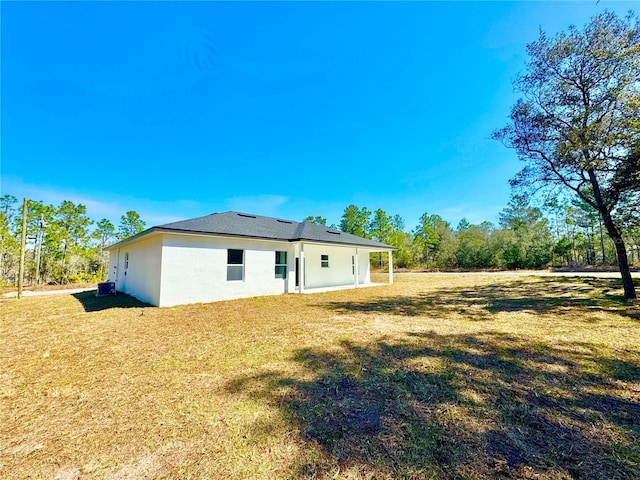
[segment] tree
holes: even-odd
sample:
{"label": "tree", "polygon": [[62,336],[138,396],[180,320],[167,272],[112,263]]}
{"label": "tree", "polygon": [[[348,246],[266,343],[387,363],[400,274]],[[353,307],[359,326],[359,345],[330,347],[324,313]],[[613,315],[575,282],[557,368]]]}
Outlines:
{"label": "tree", "polygon": [[463,231],[468,230],[471,226],[470,222],[465,218],[463,217],[459,222],[457,227],[456,230],[459,231]]}
{"label": "tree", "polygon": [[98,277],[102,280],[107,257],[106,253],[104,249],[112,240],[116,238],[116,234],[115,227],[112,222],[105,218],[104,218],[96,223],[96,228],[93,233],[93,237],[98,241],[98,247],[97,256],[99,260],[99,270]]}
{"label": "tree", "polygon": [[96,223],[96,228],[93,233],[94,238],[99,241],[99,246],[102,248],[106,247],[106,245],[116,237],[115,227],[112,222],[105,218],[104,218]]}
{"label": "tree", "polygon": [[[381,209],[376,209],[373,215],[373,218],[370,223],[369,233],[372,238],[382,243],[388,243],[391,236],[394,230],[391,217],[387,215],[385,211]],[[382,252],[378,252],[378,266],[382,268]]]}
{"label": "tree", "polygon": [[17,264],[17,260],[19,255],[20,243],[12,231],[12,225],[16,212],[17,198],[11,195],[3,195],[0,199],[0,276],[3,278],[7,276],[9,272]]}
{"label": "tree", "polygon": [[317,224],[325,226],[327,221],[326,218],[319,216],[308,216],[303,219],[303,222],[308,222]]}
{"label": "tree", "polygon": [[[47,205],[40,201],[29,199],[28,204],[27,233],[27,238],[33,241],[33,255],[27,258],[28,269],[27,270],[33,280],[40,277],[42,270],[42,264],[49,264],[50,267],[53,263],[53,259],[50,259],[45,255],[40,266],[37,261],[38,255],[42,253],[44,243],[50,226],[51,227],[56,209],[53,205]],[[16,221],[16,228],[19,226]]]}
{"label": "tree", "polygon": [[620,219],[616,217],[617,208],[640,191],[639,173],[640,131],[637,127],[640,114],[638,103],[640,92],[640,23],[632,13],[623,19],[607,11],[597,16],[582,30],[571,25],[567,33],[560,33],[551,39],[542,31],[538,40],[526,46],[530,58],[525,73],[516,78],[515,87],[524,97],[517,101],[511,112],[509,125],[493,133],[493,137],[516,151],[527,166],[512,180],[512,185],[528,188],[538,183],[547,188],[559,187],[569,189],[599,213],[608,234],[615,245],[626,299],[636,298],[636,293],[630,272]]}
{"label": "tree", "polygon": [[146,224],[141,218],[139,214],[135,211],[131,210],[126,212],[121,218],[118,231],[118,238],[121,240],[132,236],[143,231]]}
{"label": "tree", "polygon": [[369,226],[370,220],[369,220],[371,213],[366,207],[359,208],[355,205],[351,204],[345,208],[340,223],[339,227],[341,231],[353,234],[365,238],[369,238]]}
{"label": "tree", "polygon": [[423,213],[419,219],[419,223],[414,232],[414,240],[420,245],[424,252],[425,257],[425,261],[428,267],[430,260],[430,253],[438,248],[442,239],[442,232],[445,230],[444,225],[448,229],[448,224],[438,215],[428,215],[427,213]]}
{"label": "tree", "polygon": [[503,235],[505,241],[502,247],[503,253],[502,257],[506,267],[511,268],[543,268],[552,260],[552,250],[553,244],[551,232],[548,227],[548,220],[544,218],[540,209],[529,206],[528,200],[525,196],[513,194],[507,206],[500,214],[500,223],[503,229],[511,231],[512,235]]}
{"label": "tree", "polygon": [[92,222],[86,214],[86,206],[81,204],[77,205],[65,199],[53,212],[50,225],[47,229],[45,244],[46,249],[50,256],[59,261],[54,277],[61,283],[69,283],[71,257],[81,255],[86,247],[89,239],[89,233],[88,228]]}
{"label": "tree", "polygon": [[443,220],[442,220],[437,223],[437,228],[439,240],[437,248],[432,257],[434,265],[438,268],[453,268],[457,267],[456,251],[457,247],[457,241],[449,223]]}
{"label": "tree", "polygon": [[461,268],[468,269],[489,268],[495,266],[495,257],[492,249],[491,240],[493,233],[493,225],[487,221],[479,225],[473,225],[464,219],[461,220],[456,233],[456,252],[457,266]]}

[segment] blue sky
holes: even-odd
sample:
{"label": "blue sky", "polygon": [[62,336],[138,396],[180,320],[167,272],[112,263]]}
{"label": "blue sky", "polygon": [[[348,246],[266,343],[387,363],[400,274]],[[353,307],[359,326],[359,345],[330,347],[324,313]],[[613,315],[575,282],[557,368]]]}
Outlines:
{"label": "blue sky", "polygon": [[504,125],[516,98],[511,82],[526,62],[525,45],[537,38],[539,28],[553,34],[573,24],[581,26],[606,7],[621,14],[633,8],[638,13],[638,2],[593,1],[565,2],[257,2],[1,2],[1,193],[57,204],[66,199],[85,204],[94,219],[107,217],[116,223],[125,210],[137,210],[149,226],[229,210],[300,220],[308,215],[320,215],[337,224],[345,207],[351,203],[402,215],[411,229],[423,212],[439,214],[454,225],[464,216],[473,223],[495,221],[509,199],[508,181],[522,166],[513,152],[489,138],[492,131]]}

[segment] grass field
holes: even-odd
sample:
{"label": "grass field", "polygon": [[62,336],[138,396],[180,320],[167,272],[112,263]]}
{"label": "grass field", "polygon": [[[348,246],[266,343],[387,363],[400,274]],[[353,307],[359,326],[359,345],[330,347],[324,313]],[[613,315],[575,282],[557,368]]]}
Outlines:
{"label": "grass field", "polygon": [[288,295],[159,309],[143,305],[126,296],[96,298],[92,292],[3,300],[0,329],[0,479],[43,478],[67,479],[104,478],[318,479],[452,478],[640,479],[640,307],[622,302],[619,279],[530,277],[498,274],[397,274],[394,285],[310,295]]}

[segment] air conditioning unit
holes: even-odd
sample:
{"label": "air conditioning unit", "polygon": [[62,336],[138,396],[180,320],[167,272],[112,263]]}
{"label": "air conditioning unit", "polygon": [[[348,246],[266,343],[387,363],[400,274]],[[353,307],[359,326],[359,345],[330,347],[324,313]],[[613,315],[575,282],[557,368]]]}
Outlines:
{"label": "air conditioning unit", "polygon": [[98,288],[96,296],[116,295],[116,291],[115,282],[101,282],[99,283],[98,284]]}

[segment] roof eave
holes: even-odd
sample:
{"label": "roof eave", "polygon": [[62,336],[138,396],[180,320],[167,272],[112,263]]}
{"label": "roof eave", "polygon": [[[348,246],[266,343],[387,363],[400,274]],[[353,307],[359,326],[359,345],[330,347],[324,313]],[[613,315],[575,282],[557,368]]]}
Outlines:
{"label": "roof eave", "polygon": [[290,239],[289,242],[303,242],[324,243],[328,243],[334,245],[341,245],[358,247],[374,249],[387,250],[397,250],[397,247],[392,246],[384,244],[372,245],[359,243],[347,242],[341,242],[325,240],[321,240],[308,238],[298,238],[294,239]]}
{"label": "roof eave", "polygon": [[143,231],[135,235],[122,240],[104,248],[105,251],[121,247],[126,244],[130,243],[150,234],[155,232],[162,233],[172,233],[198,235],[238,238],[246,238],[269,241],[299,242],[302,241],[327,244],[359,247],[380,250],[397,250],[397,247],[384,244],[373,245],[351,242],[344,242],[306,238],[265,237],[265,236],[239,234],[180,229],[176,229],[156,226]]}
{"label": "roof eave", "polygon": [[108,246],[103,248],[103,251],[107,251],[117,247],[121,247],[123,245],[139,239],[142,237],[152,233],[160,229],[157,227],[152,227],[142,231],[135,235],[126,238]]}

